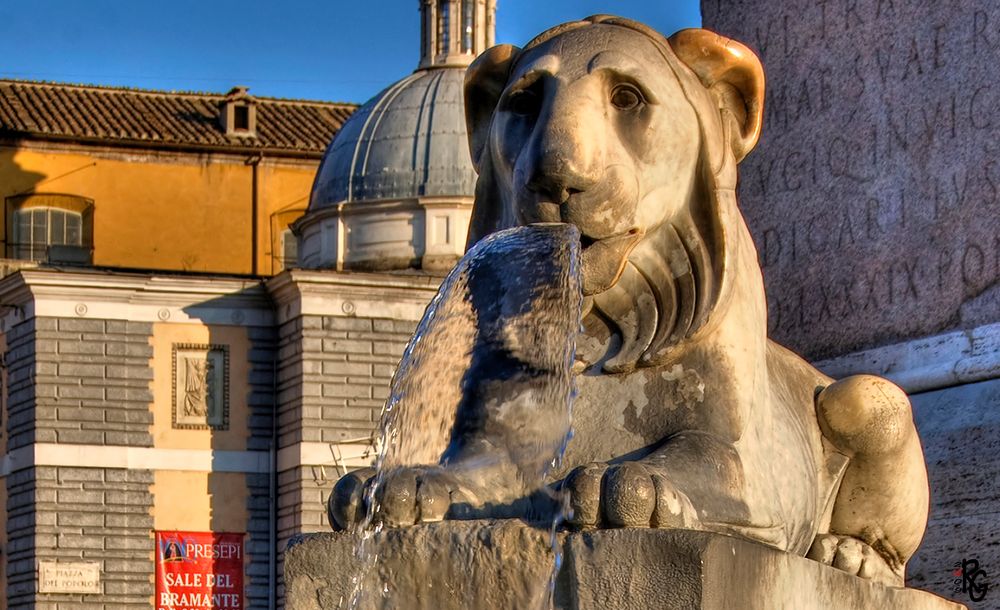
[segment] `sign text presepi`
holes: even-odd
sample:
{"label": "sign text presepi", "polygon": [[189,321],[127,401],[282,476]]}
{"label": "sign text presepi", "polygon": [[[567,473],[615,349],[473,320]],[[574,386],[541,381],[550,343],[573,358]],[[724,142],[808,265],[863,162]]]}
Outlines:
{"label": "sign text presepi", "polygon": [[156,610],[207,610],[211,609],[244,610],[243,572],[244,568],[243,533],[186,532],[180,531],[158,531],[156,535]]}

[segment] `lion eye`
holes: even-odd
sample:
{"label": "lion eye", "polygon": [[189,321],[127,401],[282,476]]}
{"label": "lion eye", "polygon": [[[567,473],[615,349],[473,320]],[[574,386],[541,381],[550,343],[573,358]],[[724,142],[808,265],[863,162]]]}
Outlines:
{"label": "lion eye", "polygon": [[510,95],[508,102],[508,109],[515,114],[523,116],[534,116],[538,111],[540,103],[539,97],[535,92],[528,90],[521,90]]}
{"label": "lion eye", "polygon": [[640,92],[630,85],[618,85],[611,91],[611,103],[620,110],[630,110],[635,108],[643,102]]}

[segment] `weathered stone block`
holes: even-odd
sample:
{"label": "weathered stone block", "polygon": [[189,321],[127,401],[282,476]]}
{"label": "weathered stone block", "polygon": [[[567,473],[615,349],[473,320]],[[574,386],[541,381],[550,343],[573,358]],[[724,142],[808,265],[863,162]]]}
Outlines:
{"label": "weathered stone block", "polygon": [[60,443],[101,445],[104,444],[104,432],[95,430],[86,431],[82,430],[57,430],[56,437]]}
{"label": "weathered stone block", "polygon": [[372,389],[370,385],[355,385],[336,383],[323,384],[322,392],[324,397],[341,398],[371,398]]}
{"label": "weathered stone block", "polygon": [[377,355],[382,355],[391,356],[398,360],[402,355],[406,346],[406,340],[402,341],[377,341],[373,344],[374,354]]}
{"label": "weathered stone block", "polygon": [[368,340],[330,339],[322,341],[322,351],[330,353],[372,354],[372,341]]}
{"label": "weathered stone block", "polygon": [[[104,470],[97,468],[76,468],[65,467],[58,468],[54,474],[60,485],[72,482],[99,482],[104,480]],[[42,477],[36,475],[36,479],[42,479]]]}
{"label": "weathered stone block", "polygon": [[104,422],[104,415],[103,410],[80,407],[58,407],[56,410],[56,416],[59,421],[71,421],[82,422],[86,421],[95,422]]}
{"label": "weathered stone block", "polygon": [[126,349],[126,356],[144,359],[150,359],[153,355],[153,346],[142,343],[130,343]]}
{"label": "weathered stone block", "polygon": [[104,398],[104,389],[100,387],[84,386],[60,385],[57,390],[59,399],[91,399],[98,400]]}
{"label": "weathered stone block", "polygon": [[365,331],[370,331],[372,328],[372,320],[365,318],[342,317],[328,316],[323,318],[325,329],[332,330]]}
{"label": "weathered stone block", "polygon": [[322,373],[325,375],[361,375],[370,376],[372,368],[371,363],[355,362],[342,362],[332,361],[332,362],[322,362]]}
{"label": "weathered stone block", "polygon": [[[564,557],[555,584],[554,599],[557,610],[731,609],[864,610],[872,608],[918,610],[958,610],[963,606],[922,591],[886,587],[797,556],[744,540],[715,534],[681,530],[620,529],[560,535],[558,543]],[[555,559],[549,533],[514,521],[494,522],[440,522],[384,532],[376,538],[379,558],[363,582],[366,592],[357,609],[396,608],[445,610],[451,608],[541,608],[546,596]],[[354,536],[330,533],[299,537],[291,541],[285,555],[286,607],[295,610],[316,610],[337,606],[339,599],[350,599],[356,570],[344,566],[357,566]],[[379,594],[385,585],[388,596]]]}
{"label": "weathered stone block", "polygon": [[103,333],[105,329],[104,320],[96,319],[59,318],[57,327],[59,331],[74,332],[80,332]]}
{"label": "weathered stone block", "polygon": [[104,515],[98,512],[94,513],[70,512],[62,512],[57,515],[57,522],[60,527],[66,526],[71,527],[77,527],[92,526],[99,527],[104,525]]}
{"label": "weathered stone block", "polygon": [[68,340],[60,340],[58,343],[58,353],[63,354],[101,355],[105,352],[103,344],[99,343]]}

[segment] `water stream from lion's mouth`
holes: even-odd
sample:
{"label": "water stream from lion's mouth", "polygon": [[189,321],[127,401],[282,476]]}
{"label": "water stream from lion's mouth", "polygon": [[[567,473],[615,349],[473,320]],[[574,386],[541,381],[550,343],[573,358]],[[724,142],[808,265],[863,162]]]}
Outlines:
{"label": "water stream from lion's mouth", "polygon": [[[518,466],[520,488],[509,503],[525,505],[519,517],[549,532],[552,555],[551,573],[515,607],[531,610],[553,607],[553,592],[563,553],[556,530],[568,517],[568,503],[562,493],[545,486],[551,473],[557,472],[571,436],[571,409],[575,391],[572,371],[582,306],[579,232],[572,225],[554,224],[520,227],[495,233],[476,244],[450,273],[428,307],[405,351],[395,374],[381,420],[374,478],[365,491],[366,512],[358,531],[355,571],[350,599],[341,600],[341,607],[353,610],[400,607],[400,599],[393,603],[393,578],[377,568],[380,556],[379,539],[386,534],[380,501],[386,492],[387,474],[413,465],[442,464],[447,471],[450,458],[461,454],[452,435],[459,403],[479,383],[501,380],[502,393],[489,408],[516,412],[526,421],[519,421],[518,434],[502,439],[511,461]],[[502,372],[490,366],[495,360],[505,362]],[[458,587],[473,596],[477,587]],[[461,607],[477,607],[474,598]]]}

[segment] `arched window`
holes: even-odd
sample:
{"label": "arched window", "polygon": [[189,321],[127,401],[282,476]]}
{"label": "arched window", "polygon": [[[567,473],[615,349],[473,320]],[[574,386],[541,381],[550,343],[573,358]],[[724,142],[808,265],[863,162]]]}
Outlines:
{"label": "arched window", "polygon": [[473,36],[474,32],[474,4],[475,0],[462,0],[462,53],[472,53],[474,46]]}
{"label": "arched window", "polygon": [[429,42],[429,33],[428,29],[429,11],[430,9],[426,6],[424,6],[421,11],[421,40],[420,47],[421,59],[426,58],[430,55]]}
{"label": "arched window", "polygon": [[438,7],[437,26],[437,52],[440,54],[447,54],[450,50],[450,10],[451,0],[441,0]]}
{"label": "arched window", "polygon": [[58,194],[32,194],[8,198],[6,207],[7,217],[7,242],[6,255],[10,258],[57,263],[90,264],[93,244],[92,237],[92,201],[78,196]]}
{"label": "arched window", "polygon": [[297,266],[298,252],[298,242],[296,237],[290,228],[282,232],[282,254],[281,265],[282,269],[290,269]]}
{"label": "arched window", "polygon": [[271,266],[270,273],[277,274],[284,270],[299,267],[298,239],[292,228],[295,222],[302,217],[306,210],[305,206],[282,210],[271,215],[270,222],[270,244]]}

